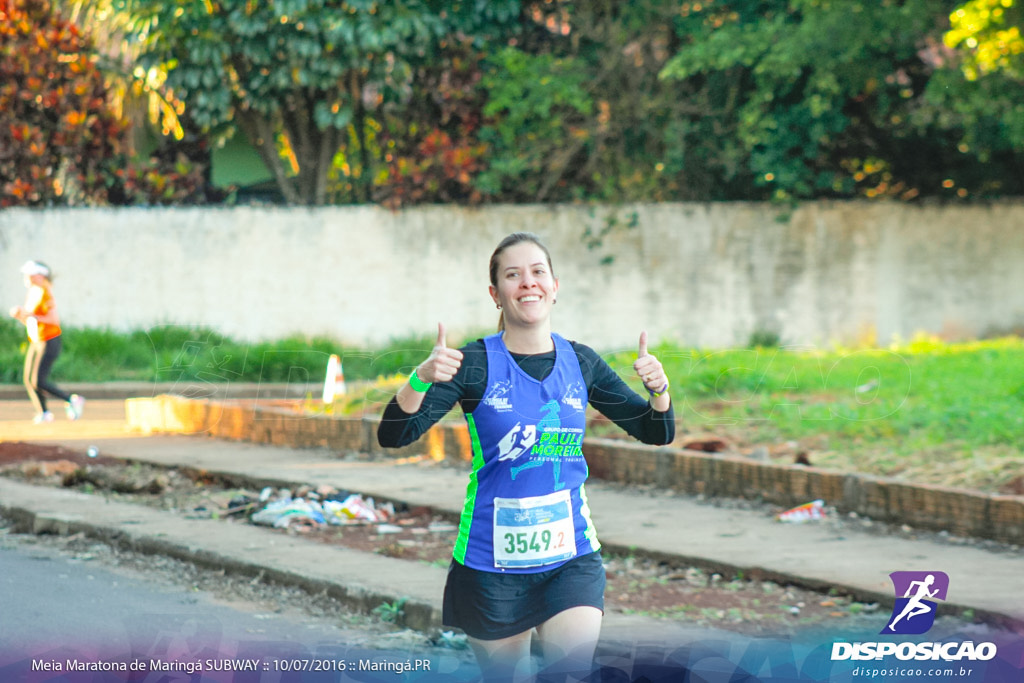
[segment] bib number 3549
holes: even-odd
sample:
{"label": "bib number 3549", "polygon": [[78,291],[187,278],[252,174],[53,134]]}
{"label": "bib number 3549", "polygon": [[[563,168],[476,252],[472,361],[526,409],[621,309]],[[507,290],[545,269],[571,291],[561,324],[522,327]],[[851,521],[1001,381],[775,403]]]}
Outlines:
{"label": "bib number 3549", "polygon": [[576,556],[575,533],[569,491],[560,491],[549,495],[522,499],[494,498],[494,565],[499,568],[521,568],[541,566],[565,560]]}

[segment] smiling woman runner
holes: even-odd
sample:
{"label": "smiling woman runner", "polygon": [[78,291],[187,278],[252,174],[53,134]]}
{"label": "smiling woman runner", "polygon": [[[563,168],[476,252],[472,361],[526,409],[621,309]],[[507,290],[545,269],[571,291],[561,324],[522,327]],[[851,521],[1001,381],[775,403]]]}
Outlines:
{"label": "smiling woman runner", "polygon": [[638,396],[592,348],[551,333],[551,315],[559,287],[547,248],[531,233],[515,233],[505,238],[491,256],[489,293],[501,313],[498,333],[470,343],[458,350],[446,347],[445,328],[439,324],[436,346],[386,407],[377,435],[383,447],[401,447],[414,441],[458,402],[465,413],[472,444],[472,471],[444,594],[443,623],[466,632],[486,680],[503,680],[528,676],[533,632],[538,636],[544,671],[556,675],[585,675],[590,671],[603,617],[605,574],[585,489],[588,470],[582,451],[588,403],[634,437],[647,444],[665,445],[674,439],[674,415],[668,391],[668,380],[660,362],[647,352],[646,333],[642,333],[635,368],[650,396]]}
{"label": "smiling woman runner", "polygon": [[25,306],[14,306],[9,312],[11,316],[25,325],[29,341],[24,366],[24,382],[30,399],[37,412],[33,421],[37,424],[51,422],[55,419],[47,406],[46,393],[64,401],[68,419],[77,420],[81,415],[85,400],[80,395],[67,393],[49,380],[49,374],[62,349],[61,328],[52,291],[50,268],[39,261],[28,261],[21,268],[27,290]]}

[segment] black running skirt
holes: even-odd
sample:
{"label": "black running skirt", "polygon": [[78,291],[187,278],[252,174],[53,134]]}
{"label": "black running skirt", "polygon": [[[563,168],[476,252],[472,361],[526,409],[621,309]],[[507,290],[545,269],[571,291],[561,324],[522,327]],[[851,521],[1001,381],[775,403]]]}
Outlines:
{"label": "black running skirt", "polygon": [[444,593],[442,619],[445,626],[461,628],[468,636],[482,640],[495,640],[519,634],[538,626],[557,614],[572,607],[591,606],[604,611],[605,572],[600,552],[593,552],[573,559],[553,569],[537,573],[513,573],[482,571],[469,568],[453,560],[450,566]]}

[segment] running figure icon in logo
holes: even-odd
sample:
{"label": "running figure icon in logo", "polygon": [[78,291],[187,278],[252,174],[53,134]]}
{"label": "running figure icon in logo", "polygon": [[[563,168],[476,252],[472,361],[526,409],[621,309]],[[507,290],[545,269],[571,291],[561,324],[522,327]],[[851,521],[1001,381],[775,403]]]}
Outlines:
{"label": "running figure icon in logo", "polygon": [[[548,401],[542,408],[543,414],[535,429],[542,434],[551,430],[557,432],[562,424],[559,416],[560,408],[556,401]],[[544,465],[546,461],[539,459],[531,459],[523,464],[511,468],[511,477],[514,481],[521,471]],[[565,485],[560,479],[561,462],[556,458],[553,462],[554,490],[561,490]]]}
{"label": "running figure icon in logo", "polygon": [[943,572],[934,571],[924,572],[901,571],[891,573],[890,577],[894,585],[896,600],[889,623],[880,633],[885,634],[898,634],[909,635],[922,634],[928,631],[934,623],[937,610],[937,600],[946,600],[950,578]]}

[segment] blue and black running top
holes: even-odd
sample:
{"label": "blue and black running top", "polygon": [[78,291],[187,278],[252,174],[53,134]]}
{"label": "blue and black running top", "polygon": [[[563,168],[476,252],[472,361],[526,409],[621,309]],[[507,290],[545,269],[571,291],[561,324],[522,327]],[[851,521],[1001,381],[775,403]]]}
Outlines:
{"label": "blue and black running top", "polygon": [[586,423],[587,393],[580,366],[572,347],[560,336],[552,335],[555,347],[555,362],[552,371],[542,381],[529,376],[517,365],[498,334],[484,339],[487,354],[488,380],[483,399],[473,412],[466,415],[473,452],[472,469],[453,558],[474,570],[545,571],[577,555],[597,551],[599,545],[587,504],[584,485],[588,468],[581,449]]}
{"label": "blue and black running top", "polygon": [[674,411],[654,412],[647,398],[637,394],[589,347],[553,334],[554,351],[526,356],[510,353],[499,334],[464,345],[462,366],[451,381],[434,383],[424,396],[420,409],[414,414],[404,413],[393,398],[385,409],[378,431],[378,442],[384,447],[400,447],[413,442],[459,403],[465,414],[472,443],[472,468],[453,559],[473,569],[494,572],[533,573],[552,569],[574,557],[596,551],[600,546],[589,513],[584,485],[588,471],[582,448],[588,403],[641,442],[656,445],[670,443],[674,437]]}

